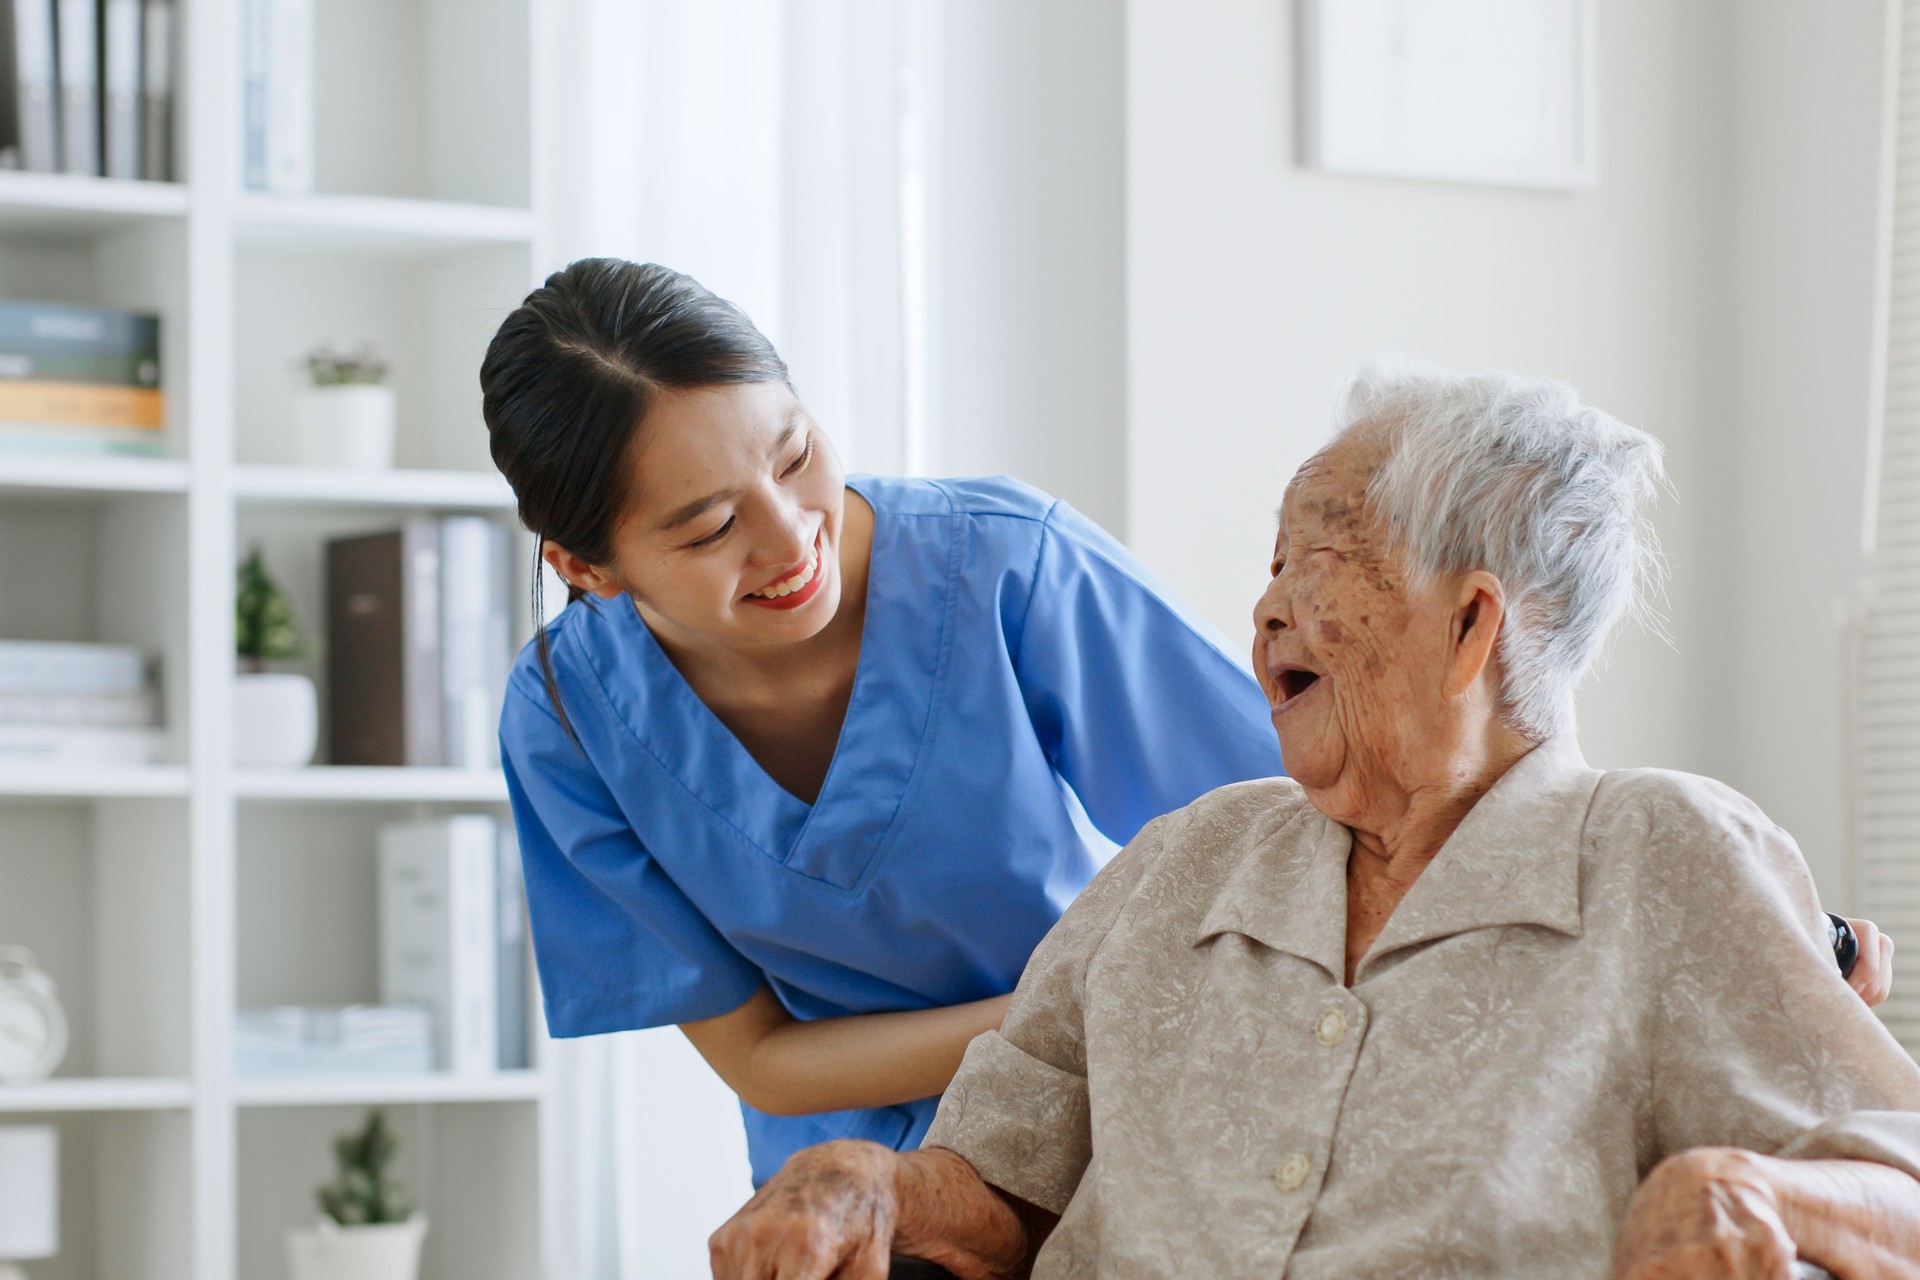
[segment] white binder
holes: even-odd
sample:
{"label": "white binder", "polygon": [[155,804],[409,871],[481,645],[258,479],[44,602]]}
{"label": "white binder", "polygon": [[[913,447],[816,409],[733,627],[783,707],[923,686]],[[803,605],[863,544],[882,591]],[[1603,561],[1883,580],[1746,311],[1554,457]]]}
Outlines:
{"label": "white binder", "polygon": [[103,40],[101,63],[104,173],[109,177],[132,180],[140,177],[141,47],[142,12],[140,0],[100,0],[100,27]]}
{"label": "white binder", "polygon": [[174,73],[173,67],[174,0],[145,0],[142,7],[140,144],[139,151],[141,178],[162,182],[172,179]]}
{"label": "white binder", "polygon": [[95,0],[56,0],[56,50],[59,84],[60,170],[66,173],[97,176],[101,173],[98,107],[99,37]]}
{"label": "white binder", "polygon": [[59,168],[59,142],[53,0],[0,0],[0,39],[10,66],[0,73],[12,95],[6,107],[0,107],[0,148],[9,152],[6,166],[47,173]]}

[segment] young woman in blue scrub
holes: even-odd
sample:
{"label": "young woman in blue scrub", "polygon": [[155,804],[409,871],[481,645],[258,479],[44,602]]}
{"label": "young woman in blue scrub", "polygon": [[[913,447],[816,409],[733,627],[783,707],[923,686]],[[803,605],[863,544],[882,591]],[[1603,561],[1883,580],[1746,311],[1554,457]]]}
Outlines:
{"label": "young woman in blue scrub", "polygon": [[[675,271],[612,260],[583,260],[552,276],[498,330],[481,373],[493,457],[516,491],[520,516],[576,599],[519,657],[500,726],[550,1031],[567,1037],[676,1023],[741,1099],[756,1186],[799,1147],[840,1136],[916,1146],[971,1037],[996,1025],[1031,950],[1097,868],[1075,825],[1074,802],[1115,843],[1216,786],[1280,771],[1267,705],[1248,669],[1159,591],[1124,548],[1065,505],[1014,481],[846,478],[826,437],[796,397],[781,359],[741,312]],[[1880,936],[1862,921],[1862,994],[1885,994]]]}
{"label": "young woman in blue scrub", "polygon": [[780,357],[743,314],[687,277],[657,266],[588,259],[551,276],[498,330],[481,373],[491,450],[546,558],[577,598],[521,656],[509,680],[501,732],[550,1031],[564,1037],[677,1023],[742,1100],[756,1185],[800,1147],[839,1136],[915,1146],[971,1037],[994,1026],[1032,949],[1098,867],[1071,809],[1073,803],[1113,842],[1217,786],[1281,770],[1265,702],[1247,668],[1159,590],[1123,547],[1064,504],[1008,479],[937,481],[844,476],[829,440],[795,395]]}

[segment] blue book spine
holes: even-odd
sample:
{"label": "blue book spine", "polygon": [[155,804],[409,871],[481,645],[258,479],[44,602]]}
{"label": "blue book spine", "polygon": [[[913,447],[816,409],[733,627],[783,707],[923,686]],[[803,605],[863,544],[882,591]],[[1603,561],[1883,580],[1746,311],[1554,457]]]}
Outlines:
{"label": "blue book spine", "polygon": [[158,316],[112,309],[47,302],[0,299],[0,350],[83,356],[146,356],[158,359],[160,321]]}

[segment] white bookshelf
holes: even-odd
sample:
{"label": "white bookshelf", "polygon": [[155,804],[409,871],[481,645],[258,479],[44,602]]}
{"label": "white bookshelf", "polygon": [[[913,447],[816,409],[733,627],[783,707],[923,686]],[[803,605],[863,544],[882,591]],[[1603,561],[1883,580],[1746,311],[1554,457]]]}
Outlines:
{"label": "white bookshelf", "polygon": [[[293,197],[240,190],[238,0],[182,0],[177,152],[184,181],[160,184],[0,172],[0,295],[159,311],[168,409],[163,458],[0,455],[0,638],[129,642],[159,654],[168,717],[161,759],[151,767],[83,770],[0,767],[0,941],[29,945],[56,980],[74,1032],[66,1063],[48,1083],[0,1088],[0,1123],[54,1123],[63,1133],[63,1254],[29,1269],[37,1280],[272,1280],[285,1275],[283,1231],[313,1216],[311,1189],[329,1174],[332,1137],[383,1105],[402,1136],[401,1172],[430,1216],[423,1280],[516,1280],[550,1275],[559,1229],[552,1071],[538,1044],[534,1070],[478,1075],[236,1080],[230,1067],[233,1012],[257,1003],[360,1003],[377,998],[377,827],[389,821],[472,811],[509,819],[499,770],[313,768],[248,771],[230,763],[233,568],[248,546],[260,544],[311,637],[322,633],[321,555],[326,538],[389,527],[410,515],[469,511],[512,522],[512,496],[491,466],[478,410],[477,368],[487,337],[547,268],[534,183],[548,0],[331,0],[316,7],[316,191]],[[295,359],[314,344],[366,341],[391,358],[402,419],[398,469],[375,475],[299,468],[286,439]],[[324,683],[323,662],[298,666]]]}

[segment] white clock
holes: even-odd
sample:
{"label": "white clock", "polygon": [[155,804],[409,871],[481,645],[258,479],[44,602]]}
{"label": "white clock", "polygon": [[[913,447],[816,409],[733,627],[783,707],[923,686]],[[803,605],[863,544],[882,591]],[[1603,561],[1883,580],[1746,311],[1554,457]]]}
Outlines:
{"label": "white clock", "polygon": [[38,967],[30,951],[22,947],[0,946],[0,1084],[26,1084],[46,1079],[58,1068],[68,1048],[68,1024],[50,977]]}

